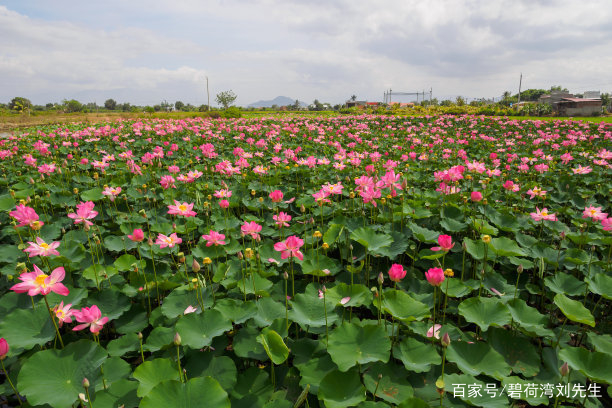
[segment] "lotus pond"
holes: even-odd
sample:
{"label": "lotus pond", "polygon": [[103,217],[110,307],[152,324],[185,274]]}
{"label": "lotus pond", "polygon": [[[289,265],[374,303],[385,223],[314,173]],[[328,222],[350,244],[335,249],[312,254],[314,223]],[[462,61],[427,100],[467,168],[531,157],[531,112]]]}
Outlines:
{"label": "lotus pond", "polygon": [[36,127],[0,142],[0,403],[10,406],[75,407],[407,407],[612,406],[611,245],[612,125],[562,121],[524,121],[470,116],[400,117],[370,116],[321,118],[290,116],[233,120],[146,120]]}

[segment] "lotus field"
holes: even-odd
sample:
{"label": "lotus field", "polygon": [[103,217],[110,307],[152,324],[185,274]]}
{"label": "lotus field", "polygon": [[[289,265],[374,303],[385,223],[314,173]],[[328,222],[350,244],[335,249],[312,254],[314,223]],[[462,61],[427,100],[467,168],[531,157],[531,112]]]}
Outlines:
{"label": "lotus field", "polygon": [[76,124],[29,129],[21,135],[0,140],[0,403],[10,406],[81,407],[406,407],[612,406],[612,271],[610,260],[612,244],[612,125],[567,121],[519,121],[471,116],[399,117],[387,116],[289,117],[225,120],[196,119],[123,121],[101,125]]}

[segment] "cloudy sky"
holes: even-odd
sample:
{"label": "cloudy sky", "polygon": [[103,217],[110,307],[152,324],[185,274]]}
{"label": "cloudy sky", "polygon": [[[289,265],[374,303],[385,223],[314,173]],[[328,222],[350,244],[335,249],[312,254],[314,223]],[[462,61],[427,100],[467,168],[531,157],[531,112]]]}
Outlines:
{"label": "cloudy sky", "polygon": [[238,106],[282,95],[311,103],[315,98],[333,104],[343,102],[353,94],[360,99],[380,102],[386,89],[409,92],[433,89],[433,96],[441,99],[462,96],[472,98],[500,96],[504,91],[518,92],[519,73],[523,72],[523,89],[563,85],[573,92],[612,89],[612,0],[395,0],[375,1],[357,0],[156,0],[136,1],[0,0],[0,101],[5,103],[15,96],[24,96],[36,103],[57,102],[67,99],[102,103],[109,98],[140,105],[179,100],[197,105],[206,103],[206,76],[209,80],[212,105],[218,92],[231,89],[238,95]]}

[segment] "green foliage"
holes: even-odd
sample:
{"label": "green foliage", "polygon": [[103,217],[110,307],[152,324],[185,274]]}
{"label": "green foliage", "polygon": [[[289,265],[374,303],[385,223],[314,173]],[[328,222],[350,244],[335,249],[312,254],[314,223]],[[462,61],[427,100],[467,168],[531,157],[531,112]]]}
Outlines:
{"label": "green foliage", "polygon": [[237,95],[231,90],[227,91],[224,91],[217,94],[215,99],[217,103],[223,107],[223,109],[227,110],[234,102],[237,98]]}

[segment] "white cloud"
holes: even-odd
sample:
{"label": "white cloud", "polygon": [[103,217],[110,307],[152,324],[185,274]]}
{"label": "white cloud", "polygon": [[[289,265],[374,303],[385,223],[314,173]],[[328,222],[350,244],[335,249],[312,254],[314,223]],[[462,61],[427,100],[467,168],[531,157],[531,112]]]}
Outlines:
{"label": "white cloud", "polygon": [[337,103],[354,94],[363,99],[380,100],[385,89],[412,91],[434,88],[434,95],[460,95],[475,97],[499,95],[505,90],[517,91],[519,71],[524,73],[524,85],[531,87],[567,86],[573,91],[592,89],[611,90],[612,86],[610,49],[612,5],[608,0],[516,0],[512,1],[458,0],[419,1],[415,0],[388,0],[381,2],[358,0],[317,0],[201,1],[191,0],[132,2],[113,0],[103,3],[75,3],[59,0],[52,6],[45,3],[35,17],[0,6],[0,37],[12,40],[0,42],[0,77],[8,79],[0,91],[0,100],[7,100],[16,95],[31,97],[38,102],[81,96],[112,97],[119,95],[133,103],[155,103],[162,99],[205,103],[204,76],[210,76],[211,94],[233,88],[240,105],[281,95],[308,101],[315,99]]}

